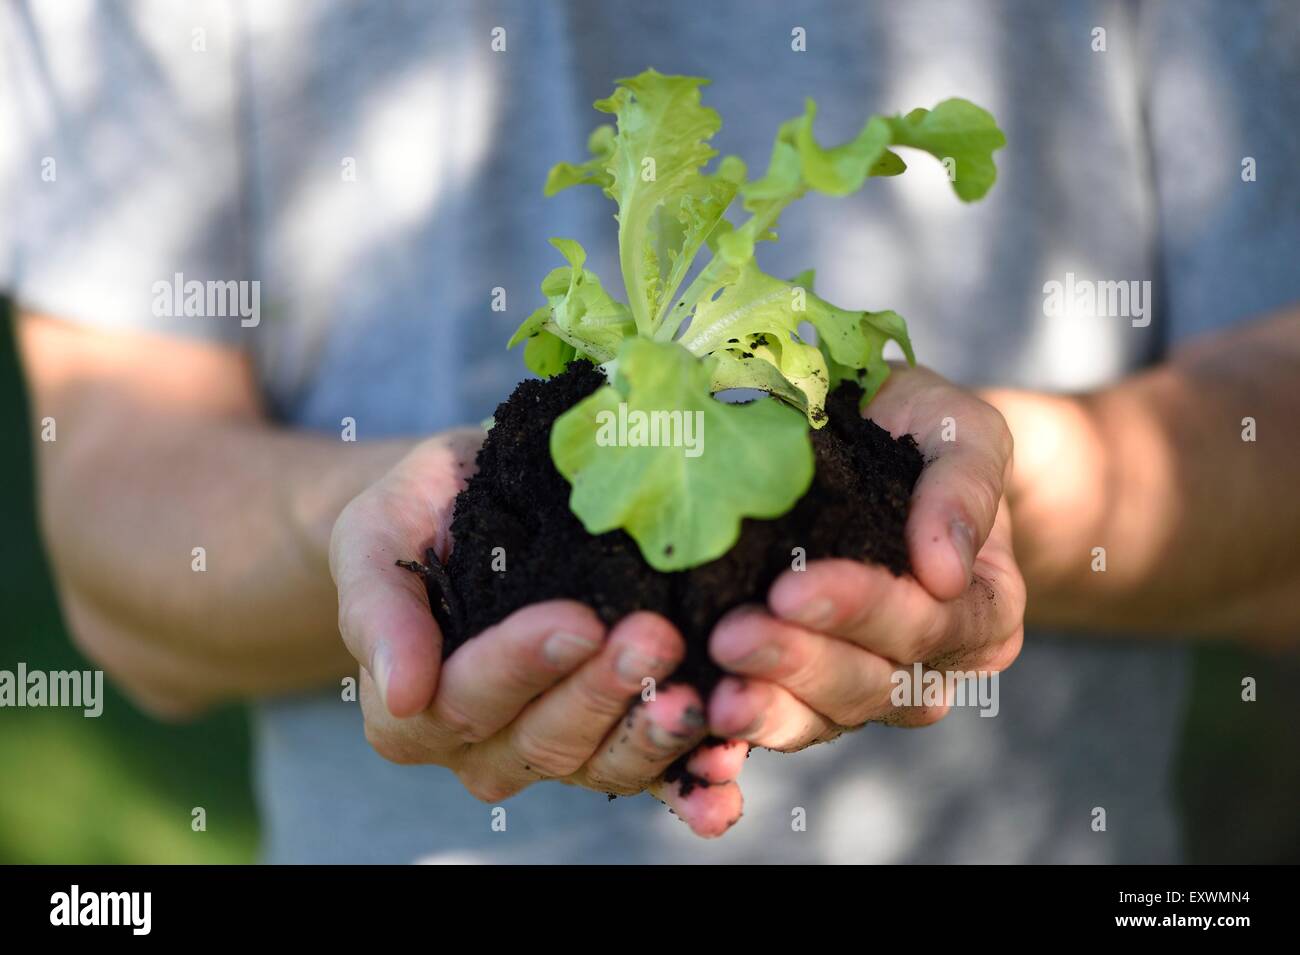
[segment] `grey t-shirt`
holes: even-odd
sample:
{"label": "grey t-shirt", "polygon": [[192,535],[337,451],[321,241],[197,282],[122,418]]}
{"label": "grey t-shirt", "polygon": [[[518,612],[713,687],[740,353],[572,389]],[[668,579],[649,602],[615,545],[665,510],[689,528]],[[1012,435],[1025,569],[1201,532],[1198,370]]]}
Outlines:
{"label": "grey t-shirt", "polygon": [[[543,201],[540,187],[551,163],[578,158],[612,80],[647,68],[713,77],[705,97],[725,118],[716,145],[761,168],[778,124],[815,96],[822,141],[847,138],[869,113],[903,111],[959,94],[991,109],[1008,135],[997,186],[983,203],[965,207],[950,194],[942,165],[919,158],[905,177],[874,181],[852,199],[809,198],[782,220],[780,244],[761,251],[765,268],[780,276],[816,266],[820,293],[845,307],[894,308],[908,318],[920,360],[961,382],[1065,390],[1101,386],[1159,358],[1171,342],[1300,299],[1297,117],[1300,113],[1300,8],[1291,3],[1115,2],[704,3],[476,2],[436,4],[217,3],[11,4],[0,11],[0,199],[0,278],[20,303],[88,325],[146,328],[234,343],[255,355],[270,408],[285,425],[336,434],[349,416],[362,438],[422,433],[485,417],[524,372],[519,354],[503,351],[504,339],[540,299],[539,279],[559,262],[546,237],[578,238],[608,286],[618,287],[610,204],[593,189]],[[335,688],[256,703],[257,782],[268,861],[1174,861],[1180,850],[1169,777],[1186,691],[1186,657],[1177,640],[1034,633],[1001,683],[997,718],[959,709],[937,726],[911,732],[874,726],[793,756],[756,752],[744,771],[745,818],[722,839],[703,843],[649,797],[619,799],[541,783],[507,803],[505,832],[445,769],[388,765],[364,743],[359,709]],[[246,329],[235,319],[157,319],[151,312],[152,285],[179,272],[187,279],[259,279],[263,321]],[[1045,282],[1151,280],[1154,292],[1149,324],[1076,307],[1045,311]],[[1093,807],[1106,808],[1107,831],[1092,831]],[[492,310],[494,289],[506,290],[507,311]],[[790,825],[801,807],[807,831]]]}

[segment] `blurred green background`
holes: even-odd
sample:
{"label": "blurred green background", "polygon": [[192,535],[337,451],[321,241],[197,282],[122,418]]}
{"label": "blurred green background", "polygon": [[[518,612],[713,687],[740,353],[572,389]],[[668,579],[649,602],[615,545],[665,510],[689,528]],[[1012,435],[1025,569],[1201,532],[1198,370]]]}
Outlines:
{"label": "blurred green background", "polygon": [[[187,726],[162,725],[138,712],[107,684],[104,712],[98,719],[85,719],[77,709],[0,709],[0,863],[246,862],[255,859],[258,828],[251,792],[248,729],[244,711],[232,708]],[[1197,650],[1193,691],[1178,768],[1178,787],[1186,821],[1189,862],[1300,862],[1300,733],[1299,660],[1263,657],[1218,645]],[[64,632],[36,531],[26,406],[5,302],[0,301],[0,419],[6,450],[0,470],[0,603],[4,611],[0,669],[14,670],[20,660],[36,670],[89,668]],[[1257,678],[1258,703],[1240,703],[1242,676]],[[207,812],[207,830],[194,833],[191,812],[201,805]]]}

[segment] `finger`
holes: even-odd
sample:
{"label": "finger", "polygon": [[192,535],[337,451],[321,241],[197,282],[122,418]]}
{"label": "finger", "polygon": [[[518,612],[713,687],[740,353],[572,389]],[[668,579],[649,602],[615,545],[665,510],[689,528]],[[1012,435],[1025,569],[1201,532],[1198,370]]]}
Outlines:
{"label": "finger", "polygon": [[793,752],[815,743],[835,738],[843,731],[842,727],[813,710],[783,687],[763,680],[726,677],[718,685],[708,702],[708,716],[711,729],[716,735],[744,740],[752,744],[784,752]]}
{"label": "finger", "polygon": [[514,793],[541,778],[568,778],[591,759],[602,742],[638,700],[645,679],[663,680],[675,669],[685,653],[684,640],[673,625],[657,614],[637,612],[618,623],[600,654],[527,707],[504,731],[475,749],[468,773],[490,779]]}
{"label": "finger", "polygon": [[706,741],[693,752],[687,760],[686,771],[703,782],[713,785],[735,781],[739,776],[750,750],[749,744],[743,740],[729,739],[710,743]]}
{"label": "finger", "polygon": [[418,714],[412,717],[398,718],[391,713],[380,697],[376,683],[364,667],[359,672],[358,697],[363,716],[366,740],[380,756],[392,762],[404,765],[432,763],[447,766],[454,760],[455,752],[447,748],[441,734],[430,732],[430,721],[426,716]]}
{"label": "finger", "polygon": [[769,593],[769,607],[774,616],[822,634],[838,636],[891,661],[910,662],[927,659],[930,653],[943,646],[951,631],[955,615],[951,604],[939,603],[911,577],[896,577],[883,567],[846,560],[820,560],[809,563],[803,572],[787,571],[780,576]]}
{"label": "finger", "polygon": [[512,722],[535,697],[554,686],[602,650],[606,628],[592,610],[574,601],[553,601],[525,607],[463,644],[445,661],[441,685],[428,714],[449,739],[469,744],[488,739]]}
{"label": "finger", "polygon": [[[371,674],[382,700],[394,716],[411,716],[427,708],[437,688],[441,650],[441,635],[432,615],[424,585],[417,576],[396,566],[396,561],[410,556],[409,548],[392,533],[370,530],[352,531],[369,523],[372,516],[364,507],[341,517],[332,542],[330,562],[339,597],[339,630],[347,647],[359,664]],[[370,526],[382,526],[377,518]]]}
{"label": "finger", "polygon": [[930,666],[941,669],[978,669],[996,672],[1008,668],[1018,655],[1023,641],[1023,619],[1026,602],[1026,587],[1012,551],[1009,507],[1003,502],[988,540],[977,558],[971,586],[961,599],[952,603],[949,633],[924,659]]}
{"label": "finger", "polygon": [[682,781],[666,782],[659,780],[649,790],[657,798],[661,800],[698,835],[707,838],[716,838],[722,835],[739,820],[743,812],[743,798],[739,786],[733,782],[704,786],[692,784],[684,795]]}
{"label": "finger", "polygon": [[731,612],[715,628],[710,639],[710,654],[725,670],[742,676],[757,677],[779,684],[812,709],[840,725],[857,726],[879,713],[888,697],[894,665],[886,659],[845,640],[816,633],[769,615],[764,609],[750,607]]}
{"label": "finger", "polygon": [[940,429],[922,437],[922,450],[929,461],[914,488],[906,528],[907,542],[914,575],[931,594],[942,601],[959,597],[969,585],[976,557],[993,527],[1010,467],[1012,451],[1011,437],[1001,416],[990,407],[954,389],[945,390],[953,395],[954,408],[946,413],[956,439],[943,441]]}
{"label": "finger", "polygon": [[675,684],[658,691],[653,700],[634,707],[625,717],[618,721],[590,759],[571,780],[588,788],[619,795],[631,795],[642,791],[677,759],[701,741],[706,735],[703,703],[696,689],[683,684]]}

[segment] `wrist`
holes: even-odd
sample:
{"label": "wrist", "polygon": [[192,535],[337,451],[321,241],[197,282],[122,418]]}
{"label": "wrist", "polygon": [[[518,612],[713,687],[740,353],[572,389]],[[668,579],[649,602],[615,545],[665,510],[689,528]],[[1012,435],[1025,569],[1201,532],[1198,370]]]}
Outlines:
{"label": "wrist", "polygon": [[287,482],[281,510],[297,542],[303,564],[313,576],[329,581],[329,543],[334,523],[343,509],[353,498],[386,475],[418,443],[412,440],[385,440],[372,442],[342,443],[330,448],[328,457],[321,460],[318,468],[310,469],[295,481]]}
{"label": "wrist", "polygon": [[1015,555],[1027,583],[1032,623],[1063,623],[1092,577],[1093,548],[1106,545],[1110,461],[1092,406],[1087,398],[996,388],[980,395],[1002,413],[1015,441],[1014,463],[1007,493],[1012,520]]}

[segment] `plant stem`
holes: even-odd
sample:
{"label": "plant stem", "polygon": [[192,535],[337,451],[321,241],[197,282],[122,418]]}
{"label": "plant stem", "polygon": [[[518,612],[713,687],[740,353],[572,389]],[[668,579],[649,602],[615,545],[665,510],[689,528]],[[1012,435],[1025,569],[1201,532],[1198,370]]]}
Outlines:
{"label": "plant stem", "polygon": [[[729,264],[715,253],[702,271],[698,274],[655,330],[652,337],[657,341],[670,341],[675,337],[686,317],[692,313],[699,300],[709,288],[721,281]],[[785,199],[771,202],[755,213],[735,231],[749,233],[754,242],[773,226],[786,207],[805,193],[802,189]]]}

